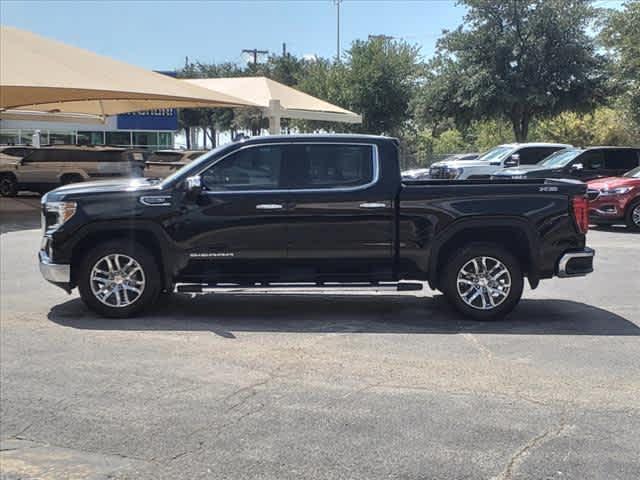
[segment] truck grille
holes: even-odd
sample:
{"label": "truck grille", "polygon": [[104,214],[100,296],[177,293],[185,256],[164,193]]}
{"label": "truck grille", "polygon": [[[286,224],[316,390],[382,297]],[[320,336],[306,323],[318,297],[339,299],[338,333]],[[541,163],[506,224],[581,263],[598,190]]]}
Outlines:
{"label": "truck grille", "polygon": [[592,201],[598,198],[600,193],[599,190],[592,189],[588,189],[587,192],[587,196],[588,200]]}

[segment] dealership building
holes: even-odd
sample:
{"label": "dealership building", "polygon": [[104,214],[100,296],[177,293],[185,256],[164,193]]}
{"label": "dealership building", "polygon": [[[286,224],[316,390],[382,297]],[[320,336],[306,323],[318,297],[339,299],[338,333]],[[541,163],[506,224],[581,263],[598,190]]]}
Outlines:
{"label": "dealership building", "polygon": [[174,148],[174,134],[178,129],[178,115],[176,109],[158,109],[149,111],[130,113],[107,117],[104,123],[81,123],[54,121],[50,121],[40,118],[1,118],[0,123],[0,145],[13,144],[31,144],[34,134],[39,131],[41,145],[57,144],[104,145],[149,148],[153,149]]}

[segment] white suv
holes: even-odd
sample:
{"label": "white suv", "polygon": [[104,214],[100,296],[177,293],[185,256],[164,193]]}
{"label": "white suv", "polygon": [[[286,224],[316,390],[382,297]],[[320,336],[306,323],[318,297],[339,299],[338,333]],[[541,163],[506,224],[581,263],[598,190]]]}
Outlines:
{"label": "white suv", "polygon": [[500,145],[495,147],[474,160],[465,160],[443,161],[433,164],[430,169],[429,175],[431,179],[455,179],[459,180],[470,179],[489,179],[491,175],[503,169],[520,165],[530,165],[535,164],[555,152],[572,146],[565,144],[541,143],[515,143]]}

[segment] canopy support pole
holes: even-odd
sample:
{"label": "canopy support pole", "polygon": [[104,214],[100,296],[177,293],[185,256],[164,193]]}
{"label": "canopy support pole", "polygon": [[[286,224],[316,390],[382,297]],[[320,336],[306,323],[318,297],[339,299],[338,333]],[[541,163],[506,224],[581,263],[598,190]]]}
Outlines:
{"label": "canopy support pole", "polygon": [[281,124],[282,108],[279,100],[275,99],[271,99],[269,102],[269,106],[266,113],[267,113],[269,124],[269,135],[277,135],[281,133]]}

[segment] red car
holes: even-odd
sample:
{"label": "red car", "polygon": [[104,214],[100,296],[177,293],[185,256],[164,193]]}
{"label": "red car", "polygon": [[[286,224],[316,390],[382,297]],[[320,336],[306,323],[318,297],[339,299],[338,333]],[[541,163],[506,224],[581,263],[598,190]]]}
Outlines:
{"label": "red car", "polygon": [[610,177],[593,180],[588,183],[589,213],[591,223],[596,224],[626,223],[629,228],[640,231],[640,166],[619,177]]}

